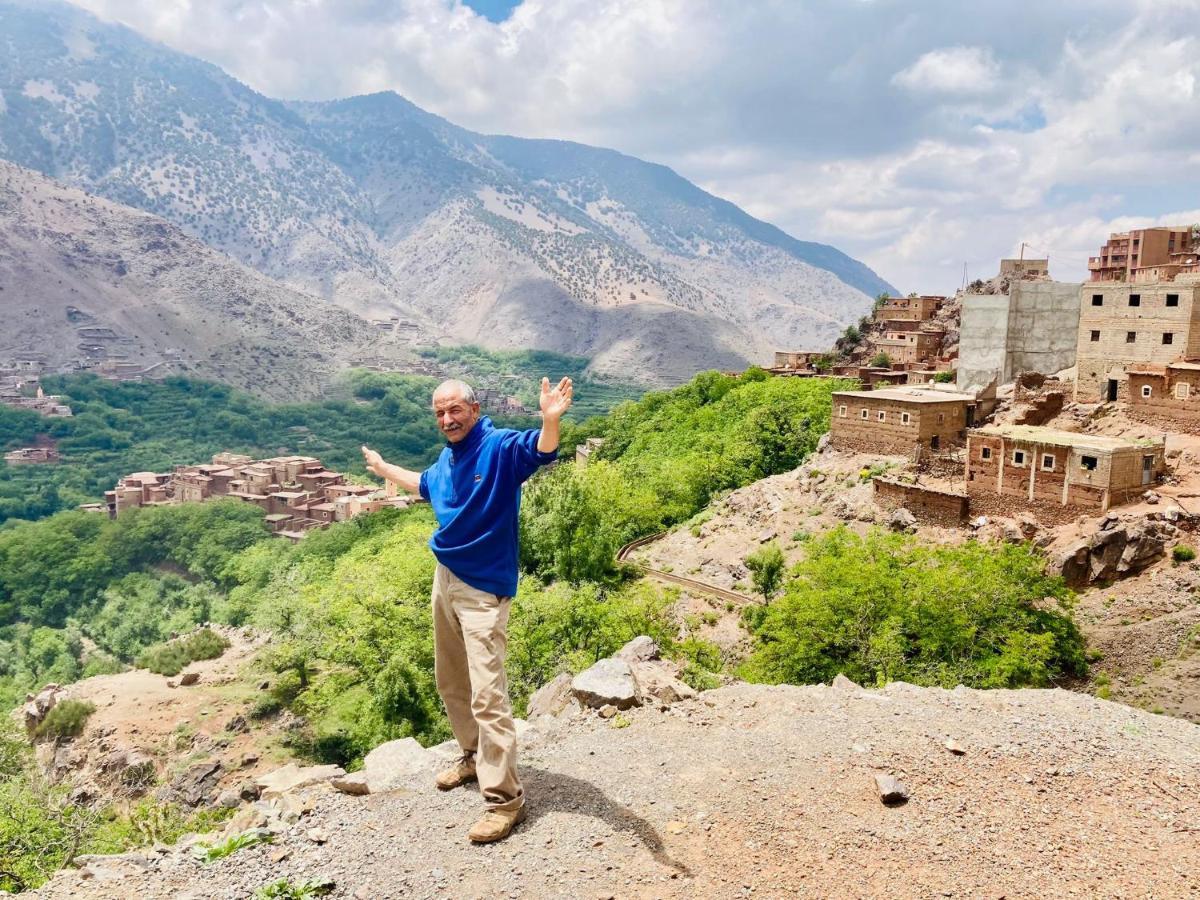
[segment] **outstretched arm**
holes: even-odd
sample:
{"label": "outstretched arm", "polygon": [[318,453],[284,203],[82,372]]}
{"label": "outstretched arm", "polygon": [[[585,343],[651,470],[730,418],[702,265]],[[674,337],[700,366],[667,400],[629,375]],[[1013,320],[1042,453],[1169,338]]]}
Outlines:
{"label": "outstretched arm", "polygon": [[379,453],[363,445],[361,449],[366,463],[367,470],[379,477],[392,482],[408,493],[415,494],[419,493],[420,473],[405,469],[399,466],[385,462]]}
{"label": "outstretched arm", "polygon": [[543,376],[539,403],[543,418],[541,430],[537,444],[537,450],[542,453],[551,453],[559,447],[561,417],[572,404],[573,390],[571,379],[567,377],[562,378],[560,382],[552,388],[548,378]]}

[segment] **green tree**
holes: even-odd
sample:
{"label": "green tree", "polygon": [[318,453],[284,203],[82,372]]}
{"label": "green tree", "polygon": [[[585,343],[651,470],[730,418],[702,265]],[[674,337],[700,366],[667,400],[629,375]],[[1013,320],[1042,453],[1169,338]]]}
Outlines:
{"label": "green tree", "polygon": [[769,603],[779,589],[784,575],[785,561],[782,551],[773,540],[752,553],[745,558],[745,564],[750,571],[755,589],[762,595],[765,603]]}
{"label": "green tree", "polygon": [[877,368],[890,368],[891,364],[891,359],[887,353],[881,351],[872,358],[870,365]]}

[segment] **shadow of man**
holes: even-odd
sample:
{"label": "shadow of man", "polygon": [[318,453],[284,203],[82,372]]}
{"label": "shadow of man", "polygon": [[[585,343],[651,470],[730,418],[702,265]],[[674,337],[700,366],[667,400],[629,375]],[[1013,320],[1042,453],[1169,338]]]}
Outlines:
{"label": "shadow of man", "polygon": [[651,824],[625,807],[616,803],[592,783],[555,771],[522,765],[521,774],[529,801],[528,818],[531,823],[552,810],[589,815],[606,822],[614,831],[631,833],[639,839],[658,863],[672,869],[681,875],[690,877],[693,873],[686,865],[673,859],[667,852],[660,836]]}

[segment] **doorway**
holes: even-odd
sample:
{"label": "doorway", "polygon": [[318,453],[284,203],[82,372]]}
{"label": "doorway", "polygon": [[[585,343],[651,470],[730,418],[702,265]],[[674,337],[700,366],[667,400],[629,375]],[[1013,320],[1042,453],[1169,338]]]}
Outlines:
{"label": "doorway", "polygon": [[1150,455],[1146,455],[1142,457],[1142,485],[1148,485],[1151,483],[1153,472],[1154,456]]}
{"label": "doorway", "polygon": [[1116,401],[1118,393],[1118,381],[1114,379],[1107,380],[1106,401]]}

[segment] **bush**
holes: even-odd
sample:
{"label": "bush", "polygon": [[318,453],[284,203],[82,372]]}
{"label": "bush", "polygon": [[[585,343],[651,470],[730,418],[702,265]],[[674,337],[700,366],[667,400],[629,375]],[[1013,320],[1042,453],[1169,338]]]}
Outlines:
{"label": "bush", "polygon": [[956,547],[927,546],[906,535],[891,535],[874,528],[865,538],[841,527],[808,542],[806,558],[797,566],[783,596],[769,606],[746,614],[745,622],[755,633],[757,647],[742,669],[748,680],[795,683],[825,682],[841,672],[860,683],[877,684],[900,679],[923,685],[990,687],[1044,686],[1061,677],[1087,672],[1083,640],[1067,609],[1071,595],[1061,578],[1044,575],[1042,558],[1031,546],[968,544]]}
{"label": "bush", "polygon": [[1196,552],[1192,547],[1184,545],[1177,545],[1173,548],[1172,555],[1173,560],[1177,563],[1190,562],[1196,558]]}
{"label": "bush", "polygon": [[942,371],[935,374],[934,379],[934,383],[953,383],[956,379],[956,374],[953,372]]}
{"label": "bush", "polygon": [[34,735],[35,740],[54,739],[65,737],[77,737],[82,734],[88,719],[95,711],[96,707],[90,702],[71,699],[66,699],[54,706],[35,730]]}
{"label": "bush", "polygon": [[890,368],[891,364],[891,359],[885,352],[881,352],[875,355],[870,362],[870,366],[877,368]]}
{"label": "bush", "polygon": [[161,644],[150,647],[138,657],[136,665],[156,673],[171,676],[177,675],[186,666],[194,661],[218,658],[230,645],[229,641],[209,628],[203,628],[189,635]]}
{"label": "bush", "polygon": [[745,564],[752,574],[752,580],[755,588],[763,597],[765,602],[769,602],[778,590],[784,576],[785,560],[782,551],[773,540],[745,558]]}

